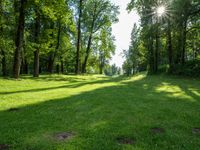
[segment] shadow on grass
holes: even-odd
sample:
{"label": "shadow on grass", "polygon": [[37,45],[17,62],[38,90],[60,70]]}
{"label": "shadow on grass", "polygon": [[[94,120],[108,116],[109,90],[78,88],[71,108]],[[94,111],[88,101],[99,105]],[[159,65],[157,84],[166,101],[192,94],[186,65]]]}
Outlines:
{"label": "shadow on grass", "polygon": [[100,78],[104,80],[100,80],[96,81],[97,80],[92,81],[88,81],[85,79],[87,81],[82,80],[81,82],[79,77],[78,79],[80,80],[75,80],[77,79],[73,77],[69,78],[60,76],[54,78],[56,78],[55,80],[52,75],[52,77],[49,77],[51,76],[45,77],[35,78],[35,79],[31,77],[28,76],[23,78],[24,79],[30,79],[35,81],[39,81],[43,80],[48,81],[69,81],[66,85],[60,86],[51,87],[45,88],[40,88],[24,90],[14,91],[4,92],[0,92],[0,95],[13,94],[26,93],[31,92],[29,93],[35,92],[39,92],[43,91],[59,89],[66,88],[76,88],[90,84],[90,85],[97,84],[103,84],[111,82],[119,82],[119,81],[127,79],[127,77],[122,77],[124,76],[113,78],[112,80],[108,80],[112,78],[110,77],[102,77]]}
{"label": "shadow on grass", "polygon": [[[6,144],[10,144],[13,149],[63,149],[112,150],[126,148],[126,145],[119,145],[116,141],[117,138],[122,136],[136,139],[136,144],[130,146],[130,148],[147,149],[175,149],[199,149],[200,138],[191,134],[191,127],[200,126],[200,113],[199,109],[200,105],[200,97],[189,89],[194,88],[199,90],[199,85],[196,83],[191,83],[187,80],[183,81],[176,80],[169,78],[154,76],[150,76],[140,80],[134,81],[125,81],[123,77],[116,78],[111,80],[96,81],[77,84],[74,88],[88,84],[105,84],[111,82],[120,82],[121,84],[117,86],[106,87],[66,98],[50,100],[45,102],[23,107],[20,107],[19,111],[13,112],[1,111],[0,114],[0,143]],[[157,88],[163,85],[163,83],[175,86],[181,89],[185,95],[190,96],[193,101],[183,97],[178,98],[171,96],[172,93],[167,91],[158,92]],[[52,138],[55,133],[70,131],[77,133],[76,137],[66,142],[57,142]],[[152,135],[148,130],[153,127],[160,127],[166,130],[166,133],[159,135]],[[56,88],[68,88],[64,86]]]}

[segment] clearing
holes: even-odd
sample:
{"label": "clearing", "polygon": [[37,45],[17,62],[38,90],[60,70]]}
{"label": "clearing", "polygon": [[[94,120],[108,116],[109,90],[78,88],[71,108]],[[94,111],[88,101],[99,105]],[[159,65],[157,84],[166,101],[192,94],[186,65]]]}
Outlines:
{"label": "clearing", "polygon": [[188,79],[161,75],[147,76],[143,73],[132,77],[107,77],[98,75],[82,76],[48,75],[43,75],[39,78],[35,79],[29,76],[25,76],[20,80],[6,79],[0,78],[0,149],[16,149],[21,150],[25,149],[34,150],[49,150],[54,149],[65,150],[114,150],[118,149],[149,150],[176,150],[180,149],[187,150],[199,150],[200,146],[200,81],[195,79]]}

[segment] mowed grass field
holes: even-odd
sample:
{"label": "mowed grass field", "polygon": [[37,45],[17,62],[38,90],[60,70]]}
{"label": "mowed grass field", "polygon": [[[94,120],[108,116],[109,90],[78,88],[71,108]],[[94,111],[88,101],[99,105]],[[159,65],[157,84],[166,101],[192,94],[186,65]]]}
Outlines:
{"label": "mowed grass field", "polygon": [[22,77],[20,80],[6,79],[0,78],[0,150],[8,149],[19,150],[200,150],[200,80],[175,77],[171,77],[164,75],[147,76],[143,73],[132,77],[108,77],[97,75],[84,76],[44,75],[37,79],[27,76]]}

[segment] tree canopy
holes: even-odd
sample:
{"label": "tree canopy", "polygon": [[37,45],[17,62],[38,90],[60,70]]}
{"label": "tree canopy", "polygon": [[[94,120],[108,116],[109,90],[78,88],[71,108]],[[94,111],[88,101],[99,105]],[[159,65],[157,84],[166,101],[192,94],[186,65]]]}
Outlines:
{"label": "tree canopy", "polygon": [[[106,51],[107,55],[103,55],[107,61],[111,58],[110,55],[115,52],[114,39],[111,33],[111,28],[112,24],[118,21],[117,17],[118,13],[118,6],[116,6],[108,0],[82,0],[78,1],[70,0],[60,0],[56,1],[46,0],[16,0],[12,1],[8,0],[1,0],[0,7],[0,35],[0,52],[1,74],[5,76],[12,74],[14,78],[19,78],[20,74],[27,74],[31,73],[35,77],[39,77],[40,73],[78,73],[90,73],[90,71],[97,73],[103,68],[98,65],[90,65],[93,64],[100,64],[100,57],[98,51]],[[109,46],[101,46],[102,49],[96,47],[102,40],[102,32],[107,32],[108,30],[109,34],[105,34],[104,37],[112,48],[106,48]]]}
{"label": "tree canopy", "polygon": [[186,75],[184,74],[198,75],[200,71],[199,61],[200,55],[200,51],[199,46],[200,42],[200,2],[197,0],[139,0],[132,0],[129,4],[127,8],[128,11],[136,10],[141,18],[140,27],[134,26],[132,36],[130,47],[126,52],[126,60],[124,64],[124,69],[128,74],[143,70],[147,68],[150,74],[158,72],[163,69],[170,73],[181,74]]}

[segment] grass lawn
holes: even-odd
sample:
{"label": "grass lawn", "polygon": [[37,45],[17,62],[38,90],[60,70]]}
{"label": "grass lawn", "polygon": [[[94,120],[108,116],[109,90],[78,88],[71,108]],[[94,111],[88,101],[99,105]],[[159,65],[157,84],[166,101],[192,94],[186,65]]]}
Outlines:
{"label": "grass lawn", "polygon": [[74,76],[54,75],[50,76],[44,75],[37,79],[27,76],[18,81],[0,78],[0,150],[6,149],[29,150],[119,150],[200,150],[200,80],[187,79],[162,75],[158,76],[147,76],[144,74],[140,74],[131,78],[119,77],[113,78],[95,75],[91,76]]}

